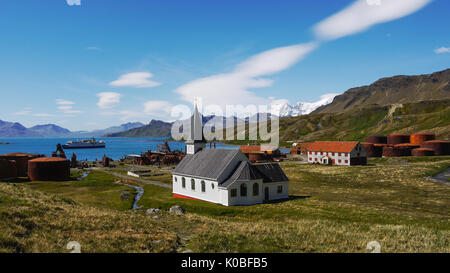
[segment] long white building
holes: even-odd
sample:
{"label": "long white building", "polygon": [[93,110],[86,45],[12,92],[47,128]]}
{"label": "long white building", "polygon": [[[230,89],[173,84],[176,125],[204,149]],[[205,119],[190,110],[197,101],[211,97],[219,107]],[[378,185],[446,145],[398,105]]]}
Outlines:
{"label": "long white building", "polygon": [[359,142],[355,141],[316,141],[318,142],[308,143],[307,148],[307,154],[308,162],[313,164],[336,165],[352,166],[355,165],[366,165],[367,161],[367,154],[364,148]]}
{"label": "long white building", "polygon": [[284,199],[289,197],[289,181],[285,174],[279,165],[275,163],[267,164],[252,164],[244,154],[239,150],[215,149],[205,149],[206,142],[203,136],[202,119],[196,106],[191,121],[191,130],[190,139],[186,142],[187,146],[187,154],[173,171],[173,197],[195,199],[216,203],[227,206],[240,205],[251,205],[279,199]]}

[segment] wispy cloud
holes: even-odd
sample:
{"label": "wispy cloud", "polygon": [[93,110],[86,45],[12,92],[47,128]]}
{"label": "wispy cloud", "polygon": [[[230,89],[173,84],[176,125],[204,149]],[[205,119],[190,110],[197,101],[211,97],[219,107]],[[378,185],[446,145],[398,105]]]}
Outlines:
{"label": "wispy cloud", "polygon": [[343,10],[324,20],[314,27],[314,32],[319,39],[326,40],[332,40],[344,37],[350,35],[362,32],[377,24],[387,22],[407,16],[419,10],[431,2],[431,0],[358,0]]}
{"label": "wispy cloud", "polygon": [[116,80],[109,83],[111,84],[108,85],[115,87],[127,87],[142,88],[146,88],[155,87],[161,85],[161,83],[154,81],[148,80],[153,77],[153,74],[152,74],[148,72],[133,72],[135,73],[130,73],[122,75]]}
{"label": "wispy cloud", "polygon": [[249,89],[267,87],[272,85],[274,81],[266,77],[289,68],[317,47],[316,43],[302,44],[277,48],[263,52],[259,54],[249,58],[240,64],[231,72],[198,79],[190,82],[176,89],[175,92],[181,95],[182,99],[189,102],[193,102],[194,98],[201,97],[204,104],[216,104],[220,105],[231,104],[238,102],[244,104],[251,104],[268,103],[268,99],[258,96]]}
{"label": "wispy cloud", "polygon": [[101,50],[101,48],[96,46],[91,46],[84,48],[89,51],[97,51]]}
{"label": "wispy cloud", "polygon": [[450,47],[442,47],[440,48],[436,49],[433,51],[437,54],[450,53]]}
{"label": "wispy cloud", "polygon": [[73,5],[80,6],[81,4],[81,0],[66,0],[66,3],[70,6],[75,6]]}
{"label": "wispy cloud", "polygon": [[56,99],[56,104],[58,105],[57,107],[58,109],[66,114],[79,114],[84,112],[82,111],[73,109],[73,105],[75,105],[75,103],[71,101],[62,99]]}
{"label": "wispy cloud", "polygon": [[46,113],[37,113],[33,114],[33,116],[38,117],[50,117],[54,116],[54,115]]}
{"label": "wispy cloud", "polygon": [[250,90],[257,88],[269,87],[274,83],[268,76],[284,71],[294,65],[319,46],[320,42],[339,38],[364,31],[376,24],[391,21],[412,14],[427,5],[431,0],[358,0],[343,10],[319,23],[313,28],[318,41],[290,46],[277,48],[263,52],[248,59],[236,67],[233,72],[220,74],[194,80],[179,87],[174,91],[185,101],[192,102],[197,97],[201,98],[206,105],[211,104],[225,105],[230,104],[270,104],[270,99],[259,96]]}
{"label": "wispy cloud", "polygon": [[113,107],[119,103],[122,96],[120,93],[112,92],[100,92],[102,93],[98,93],[97,96],[99,99],[98,103],[97,104],[99,108],[104,109],[112,108]]}
{"label": "wispy cloud", "polygon": [[32,109],[30,108],[26,108],[20,111],[14,112],[14,115],[28,115],[32,113]]}

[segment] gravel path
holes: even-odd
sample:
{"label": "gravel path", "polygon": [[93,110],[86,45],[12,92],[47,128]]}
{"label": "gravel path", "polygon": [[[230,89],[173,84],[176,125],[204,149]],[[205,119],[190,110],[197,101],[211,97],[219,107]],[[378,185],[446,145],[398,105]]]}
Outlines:
{"label": "gravel path", "polygon": [[101,171],[109,174],[114,176],[129,180],[132,180],[144,183],[152,184],[153,185],[162,187],[170,189],[172,188],[171,185],[166,184],[158,181],[153,181],[144,179],[136,178],[125,175],[124,175],[109,171],[100,169],[96,169],[99,171]]}

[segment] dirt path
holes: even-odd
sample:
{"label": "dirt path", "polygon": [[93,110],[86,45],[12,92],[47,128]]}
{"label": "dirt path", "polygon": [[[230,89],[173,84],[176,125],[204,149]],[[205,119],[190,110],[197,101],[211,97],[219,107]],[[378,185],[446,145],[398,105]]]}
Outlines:
{"label": "dirt path", "polygon": [[101,171],[117,177],[129,180],[131,180],[139,182],[146,183],[170,189],[172,188],[171,185],[166,184],[158,181],[154,181],[143,179],[132,177],[125,175],[120,174],[113,172],[101,169],[96,169],[97,171]]}

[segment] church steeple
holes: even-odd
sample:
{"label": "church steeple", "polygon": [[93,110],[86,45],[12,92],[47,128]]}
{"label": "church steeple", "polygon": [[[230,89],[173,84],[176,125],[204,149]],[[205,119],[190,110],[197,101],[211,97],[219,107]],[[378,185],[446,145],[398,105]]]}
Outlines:
{"label": "church steeple", "polygon": [[190,119],[190,134],[188,140],[186,141],[187,149],[187,154],[194,154],[196,153],[205,147],[206,141],[204,137],[203,132],[202,117],[198,110],[198,109],[197,105],[195,105],[194,112]]}

